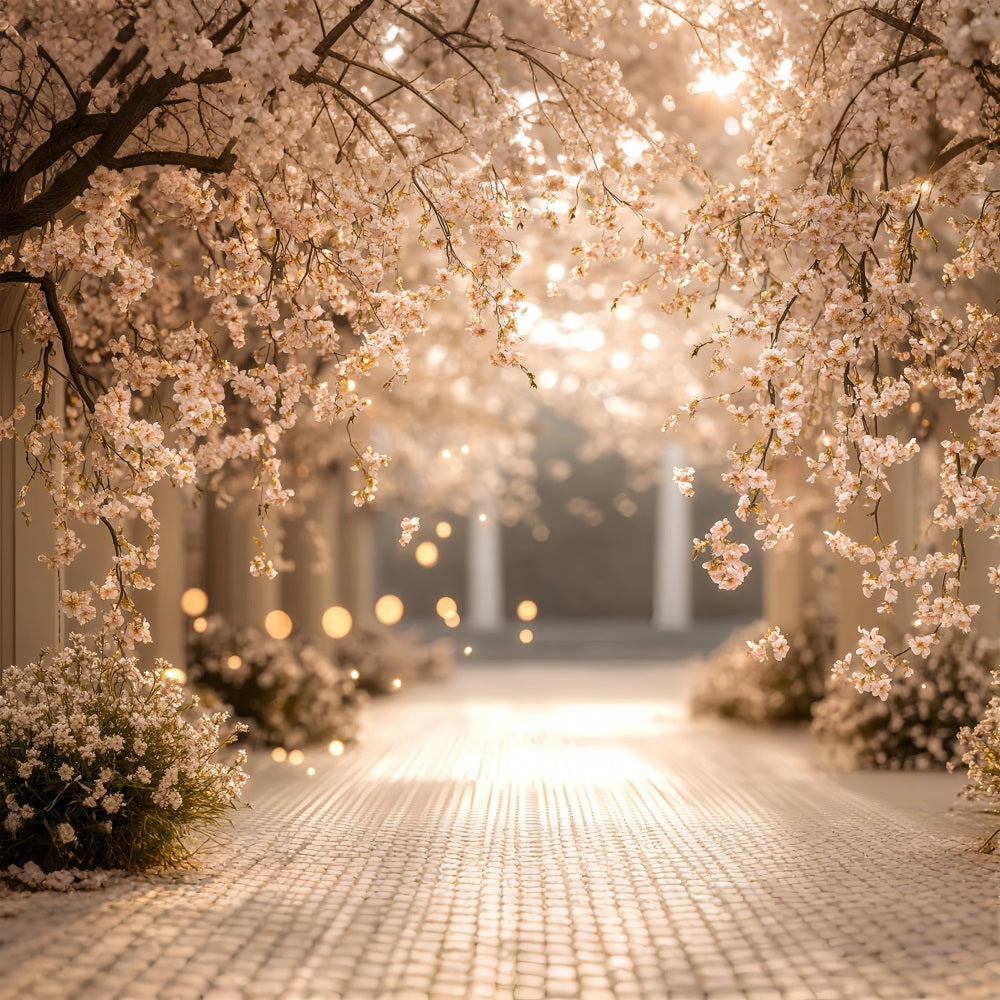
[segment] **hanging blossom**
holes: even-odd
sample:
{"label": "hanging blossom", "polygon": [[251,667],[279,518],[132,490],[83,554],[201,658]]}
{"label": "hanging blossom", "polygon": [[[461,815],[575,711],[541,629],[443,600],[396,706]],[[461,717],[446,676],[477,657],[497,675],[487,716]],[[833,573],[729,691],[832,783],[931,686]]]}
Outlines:
{"label": "hanging blossom", "polygon": [[[523,347],[522,232],[571,224],[574,199],[587,206],[582,269],[625,256],[620,211],[650,212],[649,190],[661,175],[688,169],[693,153],[666,142],[623,84],[621,68],[603,55],[603,30],[617,25],[611,8],[582,9],[577,17],[556,6],[481,4],[437,0],[418,10],[378,0],[292,6],[280,0],[225,0],[206,10],[178,0],[128,7],[11,0],[0,27],[0,114],[15,125],[0,139],[6,167],[0,181],[0,282],[25,294],[26,319],[19,335],[26,372],[12,412],[0,414],[0,436],[20,442],[36,481],[49,493],[55,540],[49,563],[61,571],[84,551],[80,522],[105,530],[113,563],[66,597],[67,609],[83,619],[96,615],[125,645],[148,637],[148,626],[131,595],[150,586],[160,544],[153,489],[205,486],[222,496],[252,495],[260,515],[252,573],[271,576],[276,563],[263,548],[270,513],[294,500],[282,459],[304,420],[355,431],[383,394],[403,387],[411,372],[411,345],[434,335],[434,309],[460,315],[469,339],[486,341],[489,363],[527,370]],[[363,484],[351,493],[362,507],[375,499],[386,456],[349,439]],[[629,143],[641,142],[648,155],[626,158]]]}
{"label": "hanging blossom", "polygon": [[[860,689],[886,698],[895,670],[909,671],[912,658],[926,658],[947,629],[969,630],[980,608],[962,595],[972,534],[990,538],[999,532],[997,482],[989,464],[998,455],[1000,315],[976,290],[995,284],[1000,263],[1000,208],[995,195],[999,145],[1000,41],[993,5],[952,0],[888,7],[772,1],[749,8],[699,4],[685,12],[701,33],[697,87],[707,91],[727,80],[748,142],[733,171],[709,187],[681,233],[662,232],[636,247],[637,256],[660,274],[666,308],[689,310],[701,299],[724,306],[729,315],[696,348],[718,388],[692,397],[666,425],[679,427],[685,418],[731,422],[740,445],[731,450],[724,481],[737,495],[735,514],[757,524],[756,540],[766,549],[791,539],[778,482],[804,467],[807,482],[827,492],[837,516],[863,510],[865,529],[831,524],[826,536],[831,553],[859,567],[859,582],[880,624],[867,623],[837,665]],[[914,503],[905,483],[937,464],[936,496],[927,505],[920,533],[908,536],[892,513],[891,502]],[[722,520],[698,545],[714,550],[706,568],[721,587],[737,585],[746,575],[727,551]],[[665,9],[649,15],[666,35],[685,30]]]}

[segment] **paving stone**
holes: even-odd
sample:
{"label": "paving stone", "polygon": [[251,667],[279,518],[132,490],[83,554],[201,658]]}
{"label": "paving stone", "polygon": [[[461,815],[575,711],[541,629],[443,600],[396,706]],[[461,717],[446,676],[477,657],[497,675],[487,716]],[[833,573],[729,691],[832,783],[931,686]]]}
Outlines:
{"label": "paving stone", "polygon": [[453,682],[371,705],[366,741],[336,760],[316,755],[311,779],[262,755],[251,759],[250,810],[240,811],[196,872],[112,880],[101,893],[8,895],[0,899],[0,1000],[615,1000],[998,1000],[1000,955],[995,901],[1000,890],[1000,861],[969,850],[991,821],[969,811],[930,815],[922,791],[941,776],[904,774],[911,799],[886,801],[818,767],[806,743],[687,719],[676,705],[686,677],[679,666],[472,666]]}

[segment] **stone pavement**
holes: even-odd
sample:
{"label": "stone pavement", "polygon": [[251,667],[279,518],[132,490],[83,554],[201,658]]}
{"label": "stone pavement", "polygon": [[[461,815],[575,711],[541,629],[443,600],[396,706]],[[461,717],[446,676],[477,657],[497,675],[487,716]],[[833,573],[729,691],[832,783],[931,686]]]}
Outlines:
{"label": "stone pavement", "polygon": [[684,717],[684,665],[626,664],[572,667],[550,664],[466,665],[452,682],[421,687],[372,707],[364,742],[338,759],[315,750],[299,768],[257,759],[248,793],[254,809],[241,811],[193,873],[120,879],[98,892],[8,894],[0,905],[0,996],[6,1000],[308,1000],[450,1000],[460,998],[628,1000],[646,998],[733,1000],[840,1000],[876,998],[1000,999],[1000,861],[969,849],[998,822],[968,807],[951,810],[957,776],[912,774],[838,777],[820,769],[806,737],[766,735]]}

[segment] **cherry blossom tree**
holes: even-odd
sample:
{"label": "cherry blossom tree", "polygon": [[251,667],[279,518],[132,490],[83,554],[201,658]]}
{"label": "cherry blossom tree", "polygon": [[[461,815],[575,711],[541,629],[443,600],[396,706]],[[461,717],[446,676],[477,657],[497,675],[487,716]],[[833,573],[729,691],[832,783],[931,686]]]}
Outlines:
{"label": "cherry blossom tree", "polygon": [[[861,623],[857,645],[835,665],[862,689],[886,697],[895,668],[909,674],[911,657],[927,657],[943,628],[970,629],[979,607],[962,599],[961,582],[971,532],[997,534],[997,287],[997,152],[1000,140],[1000,10],[986,3],[917,1],[910,3],[753,3],[719,6],[646,4],[646,13],[664,32],[693,31],[700,39],[698,85],[735,95],[753,145],[694,209],[683,232],[663,234],[642,256],[677,293],[677,306],[720,289],[749,296],[748,305],[724,318],[702,345],[718,387],[709,398],[693,397],[682,409],[692,416],[714,403],[750,435],[750,444],[732,448],[726,481],[739,496],[735,516],[756,522],[765,549],[791,537],[793,505],[776,472],[796,455],[831,496],[827,542],[835,554],[861,567],[861,586],[883,621]],[[937,494],[925,532],[897,538],[881,516],[899,471],[928,456],[937,463]],[[737,587],[747,572],[746,547],[731,542],[729,521],[719,521],[703,539],[710,571],[721,587]],[[869,514],[864,532],[843,530],[836,520],[859,508]],[[750,365],[737,360],[739,345],[753,344],[757,357]],[[1000,568],[993,567],[989,582],[1000,584]],[[770,639],[754,648],[763,657]]]}
{"label": "cherry blossom tree", "polygon": [[[566,280],[592,281],[609,260],[618,272],[610,302],[662,314],[660,378],[633,379],[623,402],[648,385],[650,398],[678,372],[677,329],[698,330],[683,377],[695,390],[667,428],[692,418],[731,428],[726,482],[737,494],[734,516],[752,523],[765,550],[792,538],[796,464],[829,493],[829,547],[860,570],[859,585],[880,603],[838,668],[880,696],[911,656],[926,656],[943,628],[970,628],[977,609],[960,592],[970,532],[996,532],[1000,405],[996,398],[1000,16],[993,6],[961,0],[802,4],[785,0],[559,3],[236,0],[55,4],[50,0],[11,0],[0,51],[0,104],[5,122],[0,169],[0,282],[27,297],[21,344],[29,374],[0,434],[16,437],[51,497],[58,536],[51,562],[64,568],[83,544],[72,526],[84,520],[107,527],[117,555],[110,574],[65,597],[68,610],[84,621],[106,600],[105,624],[147,637],[128,592],[144,586],[158,546],[149,489],[160,480],[190,487],[240,462],[252,468],[261,515],[288,500],[280,443],[305,417],[349,430],[360,505],[373,500],[386,456],[356,435],[369,400],[408,378],[412,343],[435,335],[435,317],[460,313],[467,334],[490,341],[490,361],[529,374],[523,246],[570,246]],[[735,102],[746,149],[737,157],[673,113],[662,66],[629,43],[641,31],[667,54],[670,73]],[[884,515],[900,471],[935,461],[938,496],[918,537],[896,537]],[[701,541],[710,575],[725,589],[743,582],[748,551],[722,520]],[[148,524],[145,538],[130,537],[125,526],[135,512]],[[849,533],[841,519],[862,509],[866,529]],[[678,471],[682,492],[697,491],[697,475]],[[755,650],[784,650],[778,630]],[[712,391],[686,376],[700,365]],[[892,616],[908,623],[890,646]],[[253,571],[272,572],[264,550]]]}
{"label": "cherry blossom tree", "polygon": [[[107,528],[116,554],[110,573],[80,590],[64,592],[65,611],[83,623],[103,612],[103,624],[131,641],[149,638],[129,592],[146,587],[158,553],[157,521],[149,491],[159,481],[188,487],[236,462],[252,465],[261,516],[288,500],[277,444],[304,416],[350,429],[375,391],[407,379],[410,341],[427,334],[434,305],[460,297],[468,334],[491,340],[494,365],[525,367],[519,348],[518,231],[529,225],[558,225],[565,214],[586,207],[599,241],[615,238],[615,218],[625,203],[641,209],[645,168],[622,154],[623,144],[650,129],[610,63],[602,59],[592,16],[569,8],[453,2],[188,2],[56,4],[46,0],[16,0],[6,7],[0,55],[4,129],[0,173],[0,283],[26,296],[19,344],[27,373],[16,409],[3,417],[0,434],[17,439],[52,500],[57,537],[50,564],[61,571],[84,545],[74,526],[86,521]],[[359,505],[372,501],[386,456],[351,436]],[[131,537],[126,526],[137,513],[148,527],[144,537]],[[254,559],[254,573],[274,572],[265,550]]]}

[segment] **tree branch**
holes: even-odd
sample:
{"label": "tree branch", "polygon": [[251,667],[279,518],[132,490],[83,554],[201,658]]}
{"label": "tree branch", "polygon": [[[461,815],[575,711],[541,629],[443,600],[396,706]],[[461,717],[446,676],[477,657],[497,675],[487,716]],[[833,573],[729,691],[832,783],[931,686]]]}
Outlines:
{"label": "tree branch", "polygon": [[33,284],[40,286],[45,298],[47,309],[58,333],[72,384],[86,407],[92,414],[95,409],[94,399],[83,384],[83,379],[89,380],[104,390],[103,384],[82,367],[76,354],[71,328],[59,302],[57,286],[51,274],[47,272],[39,277],[23,271],[9,271],[0,273],[0,284],[12,283]]}
{"label": "tree branch", "polygon": [[193,169],[206,173],[228,172],[235,166],[236,158],[232,151],[235,144],[234,138],[218,156],[202,155],[180,151],[162,150],[150,150],[115,158],[108,162],[108,166],[113,169],[120,170],[143,166],[179,166]]}

